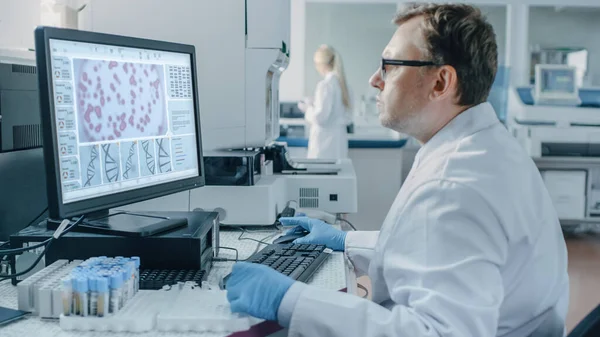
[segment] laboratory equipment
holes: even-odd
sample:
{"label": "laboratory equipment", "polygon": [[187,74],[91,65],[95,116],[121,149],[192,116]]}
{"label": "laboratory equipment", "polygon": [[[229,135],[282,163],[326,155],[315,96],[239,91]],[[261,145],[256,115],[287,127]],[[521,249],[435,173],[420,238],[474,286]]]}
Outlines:
{"label": "laboratory equipment", "polygon": [[535,68],[536,79],[534,87],[534,99],[536,105],[573,106],[577,106],[581,104],[576,83],[576,68],[562,65],[537,64]]}
{"label": "laboratory equipment", "polygon": [[260,179],[265,161],[263,151],[259,150],[239,150],[235,151],[210,151],[204,153],[204,164],[206,176],[206,185],[247,186],[252,186]]}
{"label": "laboratory equipment", "polygon": [[[221,220],[221,225],[232,225],[269,226],[275,224],[278,216],[285,208],[286,202],[295,200],[301,208],[316,209],[335,214],[340,213],[357,213],[357,194],[356,175],[350,159],[338,160],[337,166],[340,171],[335,174],[293,174],[285,175],[281,174],[261,175],[261,179],[252,186],[208,186],[190,191],[190,204],[198,210],[218,212]],[[175,206],[173,201],[160,205],[165,208]]]}
{"label": "laboratory equipment", "polygon": [[[565,66],[546,66],[538,65],[538,75],[542,77],[543,69],[547,70],[547,83],[539,83],[536,88],[528,87],[513,87],[509,89],[508,102],[507,127],[532,158],[549,157],[600,157],[600,137],[598,137],[600,121],[600,88],[582,88],[572,87],[573,69],[568,70],[569,75],[563,80],[558,79],[565,70]],[[558,71],[558,75],[552,73]]]}
{"label": "laboratory equipment", "polygon": [[[275,222],[279,213],[285,208],[287,193],[287,183],[283,177],[276,175],[263,175],[253,186],[208,186],[190,191],[189,202],[195,210],[210,212],[218,212],[221,225],[225,226],[229,225],[272,226]],[[173,203],[164,203],[162,207],[172,207]]]}
{"label": "laboratory equipment", "polygon": [[535,45],[531,47],[530,78],[530,84],[534,85],[536,78],[535,67],[539,64],[568,65],[576,68],[576,82],[579,87],[583,86],[588,73],[589,53],[587,49],[583,48],[561,47],[544,47]]}
{"label": "laboratory equipment", "polygon": [[32,65],[33,61],[22,59],[18,59],[12,62],[7,61],[5,55],[0,52],[0,96],[3,98],[0,101],[0,153],[13,150],[17,150],[33,148],[42,146],[40,125],[39,102],[37,83],[36,67]]}
{"label": "laboratory equipment", "polygon": [[68,282],[61,281],[66,278],[72,270],[83,262],[82,260],[75,260],[70,262],[67,260],[56,260],[41,270],[28,277],[17,285],[17,297],[19,310],[29,311],[40,317],[47,318],[57,318],[64,312],[65,308],[64,304],[73,303],[73,286],[72,279],[68,277]]}
{"label": "laboratory equipment", "polygon": [[[175,217],[182,216],[187,218],[187,226],[149,237],[127,237],[89,233],[70,232],[53,242],[46,252],[45,259],[47,265],[62,259],[84,259],[105,254],[127,256],[136,256],[140,258],[141,270],[150,269],[189,269],[210,271],[213,258],[218,253],[219,241],[219,221],[218,214],[214,212],[167,212],[166,214]],[[54,232],[43,225],[33,226],[11,236],[10,241],[11,247],[21,247],[48,239]],[[17,284],[14,278],[12,283]]]}
{"label": "laboratory equipment", "polygon": [[562,219],[582,219],[586,217],[586,193],[588,188],[587,183],[588,175],[586,170],[542,170],[541,174],[559,218]]}
{"label": "laboratory equipment", "polygon": [[[258,252],[249,257],[247,260],[249,262],[262,264],[272,268],[293,279],[303,282],[307,282],[325,261],[332,251],[323,245],[295,244],[272,244],[263,248]],[[229,275],[224,277],[220,285],[224,290]]]}
{"label": "laboratory equipment", "polygon": [[[43,152],[41,148],[13,151],[0,153],[0,184],[2,192],[0,195],[0,241],[8,241],[10,235],[23,229],[31,222],[40,221],[44,218],[42,216],[47,206],[46,183],[45,177]],[[40,215],[39,219],[33,218]]]}
{"label": "laboratory equipment", "polygon": [[40,125],[39,102],[35,62],[32,52],[30,60],[22,55],[14,55],[8,51],[0,50],[0,185],[3,191],[0,196],[0,241],[8,240],[9,235],[25,227],[36,215],[41,213],[47,205]]}
{"label": "laboratory equipment", "polygon": [[186,217],[174,217],[158,214],[150,215],[131,212],[108,213],[110,208],[203,186],[204,178],[196,79],[196,55],[194,46],[112,35],[38,26],[35,35],[42,127],[48,131],[43,133],[49,208],[48,226],[53,229],[63,218],[84,214],[88,218],[79,228],[96,231],[117,233],[121,235],[145,236],[186,225]]}
{"label": "laboratory equipment", "polygon": [[165,286],[172,286],[182,282],[193,282],[199,285],[206,280],[207,276],[206,270],[186,269],[147,269],[142,271],[140,278],[140,288],[147,290],[156,290],[161,289]]}

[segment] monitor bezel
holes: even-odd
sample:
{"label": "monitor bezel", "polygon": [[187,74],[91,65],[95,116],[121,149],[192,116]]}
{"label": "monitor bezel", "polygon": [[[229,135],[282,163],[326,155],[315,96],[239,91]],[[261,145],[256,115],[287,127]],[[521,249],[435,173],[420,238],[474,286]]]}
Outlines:
{"label": "monitor bezel", "polygon": [[[49,214],[51,219],[62,219],[87,214],[163,196],[195,188],[205,186],[205,176],[203,160],[200,113],[197,78],[195,46],[154,40],[77,30],[40,26],[36,28],[34,33],[40,104],[44,158],[46,173]],[[50,39],[134,48],[189,54],[191,61],[192,96],[195,109],[198,170],[198,176],[136,189],[63,204],[62,187],[60,176],[58,141],[56,125],[56,116],[52,75],[50,44]]]}

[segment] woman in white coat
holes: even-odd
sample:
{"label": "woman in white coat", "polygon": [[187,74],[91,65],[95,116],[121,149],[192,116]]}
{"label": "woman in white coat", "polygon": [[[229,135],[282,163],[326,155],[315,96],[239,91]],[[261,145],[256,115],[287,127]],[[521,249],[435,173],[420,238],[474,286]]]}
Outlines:
{"label": "woman in white coat", "polygon": [[348,158],[348,140],[346,127],[350,120],[351,102],[340,55],[330,46],[322,45],[316,52],[314,56],[315,68],[324,77],[317,85],[313,102],[299,102],[299,109],[305,113],[305,119],[310,129],[309,134],[307,157],[311,159],[337,159]]}

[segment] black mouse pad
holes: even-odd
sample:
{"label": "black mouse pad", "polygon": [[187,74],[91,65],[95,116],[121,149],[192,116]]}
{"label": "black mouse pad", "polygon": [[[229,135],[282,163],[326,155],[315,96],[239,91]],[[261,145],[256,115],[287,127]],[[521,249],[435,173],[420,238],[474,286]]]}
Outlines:
{"label": "black mouse pad", "polygon": [[25,316],[30,313],[29,312],[17,310],[15,310],[3,307],[0,307],[0,326],[3,325],[7,324],[13,321],[17,320]]}

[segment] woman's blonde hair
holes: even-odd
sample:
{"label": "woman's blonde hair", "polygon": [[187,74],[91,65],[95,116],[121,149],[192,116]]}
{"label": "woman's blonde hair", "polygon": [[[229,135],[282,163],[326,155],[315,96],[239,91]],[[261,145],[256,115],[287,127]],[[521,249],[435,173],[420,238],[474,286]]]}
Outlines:
{"label": "woman's blonde hair", "polygon": [[352,105],[350,101],[349,92],[341,57],[331,46],[327,45],[321,45],[317,50],[315,54],[315,61],[322,64],[328,65],[333,71],[337,76],[342,92],[342,101],[344,106],[348,109],[350,109]]}

